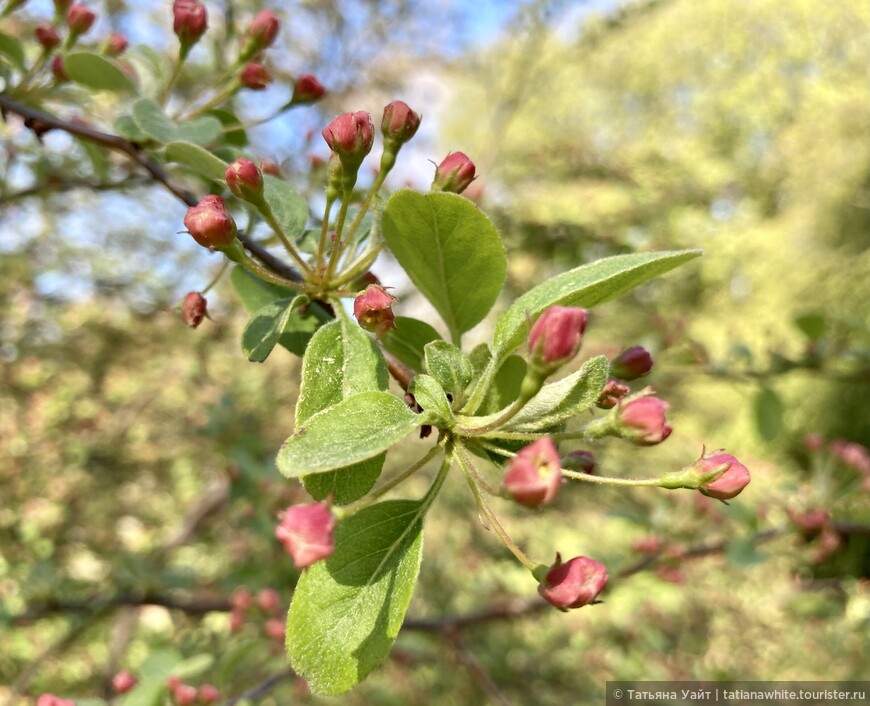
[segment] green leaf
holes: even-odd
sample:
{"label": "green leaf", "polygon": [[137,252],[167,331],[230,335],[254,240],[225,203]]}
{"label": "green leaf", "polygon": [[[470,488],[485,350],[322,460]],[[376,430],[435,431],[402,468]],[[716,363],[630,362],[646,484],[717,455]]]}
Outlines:
{"label": "green leaf", "polygon": [[769,388],[763,387],[756,393],[753,404],[757,429],[762,439],[768,442],[775,440],[782,432],[784,428],[784,404],[776,392]]}
{"label": "green leaf", "polygon": [[245,147],[249,141],[241,122],[236,115],[229,111],[222,109],[213,109],[208,112],[208,115],[213,117],[220,121],[224,129],[224,139],[227,144],[239,147]]}
{"label": "green leaf", "polygon": [[115,62],[99,54],[88,52],[74,52],[65,56],[63,60],[64,69],[70,80],[93,89],[126,92],[135,92],[136,88],[134,83],[121,69]]}
{"label": "green leaf", "polygon": [[506,260],[503,245],[491,221],[471,202],[457,194],[443,193],[422,194],[409,190],[400,190],[389,199],[383,214],[382,229],[385,243],[417,287],[433,305],[445,321],[454,341],[484,318],[495,302],[505,278]]}
{"label": "green leaf", "polygon": [[228,165],[223,161],[204,148],[190,142],[175,141],[170,143],[166,146],[165,155],[167,161],[182,164],[201,176],[217,181],[223,179]]}
{"label": "green leaf", "polygon": [[231,283],[245,308],[251,315],[264,306],[278,299],[291,298],[297,295],[295,291],[259,279],[239,266],[234,266],[230,276]]}
{"label": "green leaf", "polygon": [[449,424],[453,419],[453,413],[444,389],[434,377],[425,374],[421,374],[414,377],[409,388],[409,392],[414,395],[415,401],[424,411],[428,420],[436,424]]}
{"label": "green leaf", "polygon": [[157,650],[150,653],[138,670],[137,675],[139,680],[136,688],[124,696],[120,702],[122,706],[160,706],[164,701],[164,696],[167,690],[166,679],[175,672],[173,671],[181,661],[181,656],[174,650]]}
{"label": "green leaf", "polygon": [[489,346],[485,343],[480,343],[469,353],[469,358],[472,368],[472,374],[473,378],[479,378],[487,367],[492,356]]}
{"label": "green leaf", "polygon": [[10,60],[12,65],[20,69],[24,67],[25,59],[25,55],[20,43],[13,37],[0,32],[0,55],[6,56]]}
{"label": "green leaf", "polygon": [[338,469],[373,457],[388,449],[424,422],[420,416],[415,414],[400,400],[387,392],[374,391],[355,395],[311,417],[288,438],[280,450],[276,461],[279,469],[285,476],[296,477]]}
{"label": "green leaf", "polygon": [[521,385],[526,373],[527,365],[524,359],[517,355],[511,355],[502,363],[484,400],[477,413],[482,416],[493,413],[504,408],[518,397]]}
{"label": "green leaf", "polygon": [[609,362],[605,356],[598,356],[585,362],[580,370],[558,381],[545,385],[506,426],[506,430],[531,431],[553,426],[594,406],[609,376]]}
{"label": "green leaf", "polygon": [[304,572],[296,587],[287,620],[287,651],[292,665],[307,681],[315,693],[334,695],[350,690],[371,672],[387,655],[402,625],[419,572],[422,549],[422,523],[427,505],[413,501],[388,501],[368,507],[341,522],[336,531],[334,553],[327,560],[316,563]]}
{"label": "green leaf", "polygon": [[109,162],[107,149],[101,145],[87,140],[82,139],[77,141],[90,160],[95,176],[98,181],[106,181],[108,172]]}
{"label": "green leaf", "polygon": [[440,334],[430,325],[417,319],[406,317],[396,317],[394,322],[395,327],[386,333],[381,339],[384,348],[404,364],[417,372],[423,372],[423,354],[424,346],[431,341],[440,340]]}
{"label": "green leaf", "polygon": [[162,143],[168,143],[178,139],[178,130],[175,124],[153,100],[143,98],[136,101],[132,107],[132,117],[137,127],[146,135]]}
{"label": "green leaf", "polygon": [[294,311],[309,301],[306,295],[299,295],[291,299],[282,299],[269,303],[255,313],[246,327],[242,335],[241,345],[250,362],[261,362],[265,361],[284,332]]}
{"label": "green leaf", "polygon": [[119,135],[135,143],[144,143],[150,140],[149,136],[140,130],[138,126],[131,116],[127,115],[121,115],[114,122],[114,129]]}
{"label": "green leaf", "polygon": [[172,670],[172,674],[177,676],[184,680],[187,680],[200,675],[212,667],[215,661],[213,655],[205,653],[201,653],[184,660],[175,665]]}
{"label": "green leaf", "polygon": [[220,141],[223,135],[223,125],[217,118],[210,116],[204,116],[197,119],[185,122],[178,125],[176,129],[177,138],[182,141],[190,142],[201,145],[208,145]]}
{"label": "green leaf", "polygon": [[756,540],[752,537],[734,537],[726,546],[725,554],[728,562],[737,567],[745,567],[765,562],[767,557],[759,550]]}
{"label": "green leaf", "polygon": [[825,335],[827,328],[827,319],[824,314],[817,312],[813,312],[797,316],[793,321],[794,325],[812,341],[818,341]]}
{"label": "green leaf", "polygon": [[370,491],[381,474],[386,457],[386,452],[363,461],[332,471],[304,476],[300,479],[306,491],[316,500],[323,500],[329,497],[334,505],[346,505],[364,496]]}
{"label": "green leaf", "polygon": [[493,342],[493,354],[499,360],[518,348],[527,338],[529,326],[544,310],[554,305],[590,307],[614,299],[642,283],[668,271],[683,263],[700,255],[700,250],[685,250],[619,255],[592,262],[556,276],[531,290],[515,301],[502,315],[496,324]]}
{"label": "green leaf", "polygon": [[294,239],[304,231],[309,216],[307,202],[286,182],[271,175],[264,175],[264,197],[271,209],[276,219],[288,237]]}
{"label": "green leaf", "polygon": [[445,341],[432,341],[424,346],[425,370],[439,383],[443,390],[451,394],[454,406],[461,406],[464,402],[464,391],[472,380],[473,370],[468,356],[455,346]]}

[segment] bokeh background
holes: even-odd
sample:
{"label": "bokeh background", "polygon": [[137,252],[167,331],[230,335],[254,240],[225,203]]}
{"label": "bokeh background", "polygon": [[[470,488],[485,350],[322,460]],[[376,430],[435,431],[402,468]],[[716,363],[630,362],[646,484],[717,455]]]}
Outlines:
{"label": "bokeh background", "polygon": [[[593,448],[601,473],[640,476],[679,468],[707,449],[726,448],[751,469],[753,482],[729,507],[689,493],[573,486],[544,514],[497,503],[511,534],[536,557],[588,554],[607,564],[613,577],[603,604],[566,614],[534,606],[535,583],[481,524],[463,482],[451,478],[429,517],[422,574],[405,630],[387,662],[356,690],[328,704],[598,704],[606,679],[870,680],[870,251],[869,5],[862,0],[673,0],[570,2],[308,1],[281,3],[282,33],[268,60],[277,82],[261,95],[240,94],[233,107],[248,122],[267,116],[289,98],[292,75],[311,71],[331,90],[326,100],[249,129],[246,153],[281,163],[285,177],[321,211],[325,147],[318,133],[339,111],[368,110],[377,116],[388,101],[402,98],[423,115],[423,125],[387,185],[427,190],[436,163],[450,150],[468,153],[481,175],[468,194],[494,219],[508,248],[509,274],[502,305],[548,276],[599,257],[623,252],[700,247],[705,256],[595,311],[580,359],[642,343],[657,361],[649,381],[669,403],[674,433],[664,445],[638,451],[615,440]],[[21,706],[46,690],[96,705],[111,696],[110,677],[122,667],[141,675],[185,660],[193,682],[212,682],[229,698],[276,678],[252,704],[326,704],[289,673],[266,611],[249,607],[243,626],[231,626],[228,611],[233,592],[275,588],[286,608],[298,573],[272,535],[278,511],[306,495],[273,468],[274,452],[291,431],[300,359],[279,349],[262,365],[248,363],[237,344],[247,318],[226,277],[208,296],[212,318],[195,331],[185,327],[175,307],[185,292],[203,288],[221,265],[178,231],[186,208],[123,161],[52,130],[41,141],[12,118],[0,127],[0,705]],[[169,2],[94,2],[101,16],[94,36],[118,29],[132,40],[127,59],[145,75],[155,52],[174,51]],[[208,2],[212,27],[179,84],[179,99],[191,97],[226,59],[231,36],[262,4]],[[373,269],[401,297],[396,313],[427,317],[425,308],[388,257]],[[52,3],[34,0],[0,22],[2,33],[25,38]],[[106,129],[124,105],[101,93],[77,113]],[[392,454],[396,468],[421,442],[410,440]],[[132,692],[127,706],[160,702]],[[487,321],[469,337],[485,340]]]}

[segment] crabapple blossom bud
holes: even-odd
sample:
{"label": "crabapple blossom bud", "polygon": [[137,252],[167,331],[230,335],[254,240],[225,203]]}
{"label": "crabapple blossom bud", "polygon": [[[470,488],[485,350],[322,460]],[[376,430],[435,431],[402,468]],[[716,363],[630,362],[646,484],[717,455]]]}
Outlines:
{"label": "crabapple blossom bud", "polygon": [[61,698],[51,694],[43,694],[39,696],[35,706],[75,706],[74,701]]}
{"label": "crabapple blossom bud", "polygon": [[273,11],[267,10],[262,10],[254,16],[246,32],[246,42],[241,54],[241,60],[248,59],[273,44],[280,29],[280,21]]}
{"label": "crabapple blossom bud", "polygon": [[338,116],[322,131],[322,135],[329,147],[340,159],[346,181],[354,182],[358,171],[365,157],[371,150],[374,138],[374,130],[370,114],[364,110],[352,113],[345,113]]}
{"label": "crabapple blossom bud", "polygon": [[229,618],[229,622],[230,632],[234,634],[239,632],[244,627],[245,619],[243,612],[239,609],[233,608],[230,613]]}
{"label": "crabapple blossom bud", "polygon": [[117,56],[124,52],[128,46],[128,41],[125,35],[116,32],[111,34],[105,42],[104,47],[104,51],[111,56]]}
{"label": "crabapple blossom bud", "polygon": [[53,58],[51,65],[51,70],[54,77],[58,82],[63,82],[68,81],[68,76],[65,70],[62,56],[58,55]]}
{"label": "crabapple blossom bud", "polygon": [[561,465],[563,469],[576,471],[590,474],[594,474],[596,468],[596,464],[594,456],[591,452],[584,450],[576,450],[569,453],[561,459]]}
{"label": "crabapple blossom bud", "polygon": [[419,127],[421,119],[420,115],[413,111],[406,103],[397,100],[392,102],[385,107],[381,126],[385,147],[395,152],[403,144],[409,141],[416,133]]}
{"label": "crabapple blossom bud", "polygon": [[222,250],[229,247],[235,240],[237,235],[237,228],[234,220],[229,212],[225,203],[219,196],[208,195],[201,200],[198,205],[190,208],[184,219],[184,224],[188,231],[199,244],[211,250]]}
{"label": "crabapple blossom bud", "polygon": [[550,502],[555,498],[561,483],[561,466],[557,450],[550,437],[544,437],[523,448],[512,460],[503,480],[504,488],[516,502],[527,507],[536,507]]}
{"label": "crabapple blossom bud", "polygon": [[205,32],[208,26],[208,17],[206,7],[196,0],[175,0],[173,4],[173,30],[180,42],[182,56],[186,56],[192,46],[196,44]]}
{"label": "crabapple blossom bud", "polygon": [[662,542],[660,538],[655,535],[646,535],[648,536],[641,537],[633,541],[631,547],[633,551],[643,554],[656,554],[662,549]]}
{"label": "crabapple blossom bud", "polygon": [[275,535],[292,557],[297,568],[303,569],[331,555],[334,549],[333,531],[335,526],[335,519],[326,503],[316,502],[314,503],[291,506],[285,512],[281,522],[275,530]]}
{"label": "crabapple blossom bud", "polygon": [[276,613],[280,611],[281,607],[281,601],[278,593],[275,589],[267,588],[258,592],[257,597],[257,601],[260,608],[266,613]]}
{"label": "crabapple blossom bud", "polygon": [[711,480],[702,482],[699,488],[701,493],[710,497],[721,500],[725,500],[735,497],[750,483],[750,475],[748,470],[733,456],[729,454],[715,454],[707,457],[703,456],[690,466],[699,476],[708,475],[715,472],[717,468],[727,465],[726,469]]}
{"label": "crabapple blossom bud", "polygon": [[379,337],[394,327],[394,316],[391,306],[397,299],[388,293],[384,287],[374,284],[370,284],[363,293],[357,296],[354,301],[354,315],[362,328],[375,334]]}
{"label": "crabapple blossom bud", "polygon": [[533,367],[550,370],[570,361],[579,350],[589,314],[584,308],[553,306],[543,312],[532,327],[528,337],[528,345],[531,356],[530,362]]}
{"label": "crabapple blossom bud", "polygon": [[300,105],[313,103],[321,99],[327,91],[314,75],[310,74],[303,74],[297,78],[294,84],[293,93],[291,100],[292,105]]}
{"label": "crabapple blossom bud", "polygon": [[112,685],[115,692],[119,694],[123,694],[131,690],[136,685],[137,681],[135,677],[128,671],[121,671],[114,675],[112,679]]}
{"label": "crabapple blossom bud", "polygon": [[240,586],[232,592],[230,600],[232,608],[240,611],[244,611],[251,605],[253,598],[250,590],[245,586]]}
{"label": "crabapple blossom bud", "polygon": [[271,619],[265,622],[265,633],[271,638],[278,641],[284,641],[286,634],[286,630],[284,621],[276,619]]}
{"label": "crabapple blossom bud", "polygon": [[60,44],[61,38],[56,29],[51,24],[39,24],[34,31],[35,37],[44,50],[49,51]]}
{"label": "crabapple blossom bud", "polygon": [[189,292],[184,298],[182,305],[182,316],[185,323],[192,328],[196,328],[201,324],[202,320],[208,316],[207,307],[207,299],[199,292]]}
{"label": "crabapple blossom bud", "polygon": [[475,180],[475,165],[463,152],[455,152],[449,154],[436,168],[435,176],[430,190],[457,193],[461,193]]}
{"label": "crabapple blossom bud", "polygon": [[180,683],[172,689],[172,695],[175,702],[178,706],[190,706],[196,702],[198,696],[196,687],[188,684]]}
{"label": "crabapple blossom bud", "polygon": [[803,442],[804,447],[808,453],[815,453],[821,450],[824,445],[824,439],[822,435],[816,432],[805,435]]}
{"label": "crabapple blossom bud", "polygon": [[66,20],[70,30],[71,34],[77,36],[87,32],[92,26],[96,19],[96,14],[87,6],[82,3],[76,2],[69,6],[66,15]]}
{"label": "crabapple blossom bud", "polygon": [[830,522],[831,518],[830,514],[825,509],[816,509],[803,512],[788,511],[789,517],[796,526],[805,532],[813,532],[821,530]]}
{"label": "crabapple blossom bud", "polygon": [[245,65],[240,73],[239,79],[242,85],[247,88],[253,90],[264,90],[273,80],[271,73],[262,63],[256,62],[250,62]]}
{"label": "crabapple blossom bud", "polygon": [[166,681],[166,685],[168,689],[173,690],[182,684],[181,678],[176,675],[170,675]]}
{"label": "crabapple blossom bud", "polygon": [[621,380],[630,381],[647,375],[653,367],[653,361],[649,352],[640,346],[633,346],[623,351],[615,358],[611,362],[611,366],[610,371],[612,376]]}
{"label": "crabapple blossom bud", "polygon": [[540,595],[550,603],[561,610],[576,608],[592,603],[608,583],[608,572],[603,564],[583,556],[573,558],[562,564],[561,557],[557,552],[555,564],[550,567],[538,588]]}
{"label": "crabapple blossom bud", "polygon": [[870,475],[870,451],[865,447],[860,444],[853,442],[849,442],[842,439],[832,441],[830,447],[832,454],[844,464],[864,475]]}
{"label": "crabapple blossom bud", "polygon": [[241,199],[254,203],[262,202],[264,185],[263,174],[254,162],[245,158],[238,158],[225,170],[225,180],[231,192]]}
{"label": "crabapple blossom bud", "polygon": [[629,392],[630,388],[611,377],[605,384],[595,405],[602,409],[611,409],[617,405]]}
{"label": "crabapple blossom bud", "polygon": [[638,445],[647,446],[659,444],[671,435],[672,429],[666,422],[665,413],[669,406],[666,402],[655,397],[640,397],[620,404],[616,412],[616,422],[621,436]]}
{"label": "crabapple blossom bud", "polygon": [[282,178],[281,168],[278,164],[272,161],[266,160],[260,160],[259,166],[263,174],[266,174],[280,178]]}
{"label": "crabapple blossom bud", "polygon": [[220,699],[220,691],[213,685],[207,683],[200,686],[198,690],[198,698],[200,703],[205,704],[216,704]]}

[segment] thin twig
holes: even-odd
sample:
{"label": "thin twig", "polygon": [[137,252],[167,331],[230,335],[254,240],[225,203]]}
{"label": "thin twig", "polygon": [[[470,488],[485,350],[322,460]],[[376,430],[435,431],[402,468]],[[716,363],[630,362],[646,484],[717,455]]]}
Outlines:
{"label": "thin twig", "polygon": [[233,706],[238,703],[244,701],[251,701],[256,703],[256,700],[266,695],[280,683],[286,679],[296,676],[295,670],[287,666],[285,669],[269,677],[259,684],[234,697],[231,698],[224,702],[224,706]]}

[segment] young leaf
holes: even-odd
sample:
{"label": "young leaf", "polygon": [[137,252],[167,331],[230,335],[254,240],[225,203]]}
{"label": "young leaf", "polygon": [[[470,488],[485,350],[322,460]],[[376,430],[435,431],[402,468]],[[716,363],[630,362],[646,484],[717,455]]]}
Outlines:
{"label": "young leaf", "polygon": [[530,322],[552,305],[589,307],[614,299],[642,283],[700,255],[700,250],[685,250],[619,255],[592,262],[556,276],[531,290],[515,301],[502,315],[496,324],[493,342],[493,354],[499,360],[518,348],[527,338]]}
{"label": "young leaf", "polygon": [[224,138],[227,144],[239,147],[245,147],[249,142],[247,134],[238,117],[232,112],[222,109],[213,109],[208,112],[208,115],[213,117],[220,121],[224,129]]}
{"label": "young leaf", "polygon": [[279,452],[276,462],[279,469],[285,476],[296,477],[338,469],[375,456],[388,449],[424,422],[420,415],[416,415],[400,400],[387,392],[375,391],[355,395],[313,416],[290,437],[285,442]]}
{"label": "young leaf", "polygon": [[558,381],[545,385],[506,426],[506,429],[520,431],[533,431],[552,426],[592,407],[597,401],[608,378],[609,364],[606,356],[598,356],[585,362],[580,370]]}
{"label": "young leaf", "polygon": [[395,326],[380,339],[386,350],[400,361],[417,372],[423,372],[423,354],[424,346],[431,341],[440,340],[440,335],[433,327],[422,321],[407,317],[396,317],[394,321]]}
{"label": "young leaf", "polygon": [[234,266],[230,276],[231,282],[243,305],[249,314],[253,314],[264,306],[278,299],[295,297],[296,292],[262,280],[251,274],[239,266]]}
{"label": "young leaf", "polygon": [[11,65],[17,68],[24,68],[25,55],[20,42],[11,36],[0,32],[0,55],[6,56],[10,61]]}
{"label": "young leaf", "polygon": [[120,115],[114,122],[114,129],[119,135],[135,143],[144,143],[150,140],[149,136],[142,131],[130,115]]}
{"label": "young leaf", "polygon": [[194,120],[184,122],[177,126],[177,136],[179,140],[190,142],[200,145],[208,145],[219,141],[223,134],[223,125],[217,118],[210,116],[204,116]]}
{"label": "young leaf", "polygon": [[264,362],[278,342],[288,325],[292,314],[301,306],[308,302],[308,298],[304,295],[299,295],[292,299],[282,299],[269,303],[255,313],[244,330],[241,342],[243,350],[251,362]]}
{"label": "young leaf", "polygon": [[304,572],[295,589],[287,621],[287,651],[292,665],[307,681],[315,693],[334,695],[348,691],[369,674],[386,656],[402,625],[419,572],[422,547],[422,521],[427,505],[413,501],[387,501],[366,508],[340,523],[335,533],[335,551],[327,560],[316,563]]}
{"label": "young leaf", "polygon": [[382,219],[383,237],[388,247],[417,287],[433,305],[445,321],[454,341],[483,319],[495,302],[505,278],[506,260],[503,245],[491,221],[472,203],[459,195],[447,193],[420,194],[410,190],[397,191],[388,201]]}
{"label": "young leaf", "polygon": [[526,373],[527,365],[524,359],[517,355],[511,355],[501,364],[482,404],[477,412],[481,416],[493,413],[504,408],[518,397],[521,385]]}
{"label": "young leaf", "polygon": [[190,142],[175,141],[170,143],[166,147],[165,154],[167,161],[181,164],[189,168],[195,173],[212,180],[223,180],[228,164],[204,148]]}
{"label": "young leaf", "polygon": [[293,239],[304,231],[309,216],[307,202],[284,181],[271,175],[264,175],[264,198],[271,208],[276,219],[288,237]]}
{"label": "young leaf", "polygon": [[145,97],[136,101],[132,107],[132,117],[137,127],[146,135],[162,143],[172,142],[178,138],[178,132],[177,127],[155,102]]}
{"label": "young leaf", "polygon": [[453,418],[453,413],[445,391],[434,377],[424,374],[419,374],[413,378],[409,391],[413,395],[417,403],[424,411],[428,419],[434,423],[449,423]]}
{"label": "young leaf", "polygon": [[134,84],[115,62],[99,54],[88,52],[74,52],[65,56],[63,60],[63,68],[70,80],[93,89],[101,90],[135,92],[136,88]]}
{"label": "young leaf", "polygon": [[779,395],[773,390],[767,387],[761,387],[756,394],[753,403],[757,429],[761,438],[768,442],[775,440],[782,432],[784,428],[784,421],[785,407]]}
{"label": "young leaf", "polygon": [[434,341],[427,344],[424,349],[425,369],[439,383],[441,387],[453,397],[454,405],[461,406],[464,401],[464,391],[471,381],[473,373],[472,366],[468,356],[455,346],[445,341]]}

